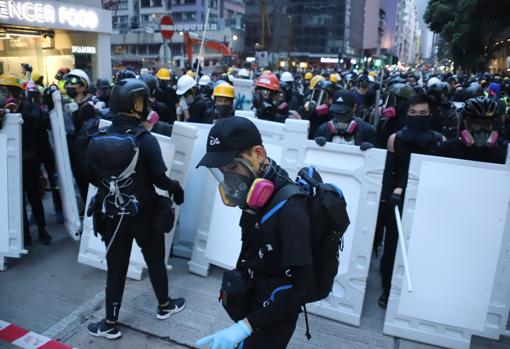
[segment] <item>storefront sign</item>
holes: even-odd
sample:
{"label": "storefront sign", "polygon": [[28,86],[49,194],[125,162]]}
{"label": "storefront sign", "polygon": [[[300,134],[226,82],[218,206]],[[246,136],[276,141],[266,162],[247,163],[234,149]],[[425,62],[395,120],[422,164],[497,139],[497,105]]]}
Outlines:
{"label": "storefront sign", "polygon": [[[202,31],[204,30],[204,26],[203,24],[175,24],[171,25],[165,25],[164,29],[167,30],[182,32],[191,31]],[[217,25],[215,24],[206,24],[205,29],[208,31],[216,31],[217,29]]]}
{"label": "storefront sign", "polygon": [[331,63],[335,64],[339,62],[339,59],[337,58],[321,57],[320,60],[321,63]]}
{"label": "storefront sign", "polygon": [[96,54],[96,47],[90,46],[72,46],[72,53],[83,54]]}
{"label": "storefront sign", "polygon": [[9,24],[23,24],[29,26],[44,26],[54,28],[72,29],[89,31],[94,30],[98,30],[101,22],[99,17],[104,18],[110,12],[95,8],[76,6],[73,4],[58,3],[50,1],[42,2],[30,1],[0,0],[0,20]]}

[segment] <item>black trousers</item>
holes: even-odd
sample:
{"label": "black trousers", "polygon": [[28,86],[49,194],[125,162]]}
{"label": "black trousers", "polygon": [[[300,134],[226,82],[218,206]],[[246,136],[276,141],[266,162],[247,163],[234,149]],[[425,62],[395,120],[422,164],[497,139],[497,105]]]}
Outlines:
{"label": "black trousers", "polygon": [[291,317],[289,320],[278,325],[260,329],[254,333],[244,341],[244,343],[237,348],[242,349],[282,349],[286,348],[295,330],[295,329],[299,314],[296,314],[295,317]]}
{"label": "black trousers", "polygon": [[[37,157],[31,157],[23,159],[23,191],[32,209],[32,212],[36,223],[39,228],[45,228],[45,215],[42,200],[41,187],[41,183],[40,179],[41,171],[40,167],[41,163]],[[26,210],[26,205],[24,205],[24,225],[25,237],[29,232],[28,220]]]}
{"label": "black trousers", "polygon": [[[106,318],[111,321],[117,321],[123,295],[133,240],[135,240],[140,247],[146,263],[148,267],[148,272],[152,286],[159,304],[165,304],[168,300],[168,281],[166,267],[164,257],[165,250],[164,237],[164,233],[156,233],[152,227],[152,220],[146,216],[138,217],[125,217],[121,223],[119,230],[107,256],[107,264],[108,268],[107,272],[106,293]],[[105,231],[109,232],[104,236],[106,247],[118,222],[118,219],[104,221],[106,227]]]}
{"label": "black trousers", "polygon": [[[388,201],[380,204],[384,206],[382,212],[382,220],[384,223],[384,251],[380,263],[380,267],[382,282],[382,287],[385,294],[389,295],[395,259],[398,242],[398,231],[395,217],[394,208],[395,206],[388,203]],[[402,203],[398,206],[402,214]]]}

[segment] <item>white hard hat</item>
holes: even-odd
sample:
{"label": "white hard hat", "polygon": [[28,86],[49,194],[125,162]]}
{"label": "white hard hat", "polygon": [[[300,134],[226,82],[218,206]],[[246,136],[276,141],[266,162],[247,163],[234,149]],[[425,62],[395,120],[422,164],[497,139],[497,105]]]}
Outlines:
{"label": "white hard hat", "polygon": [[371,82],[375,82],[375,78],[373,76],[369,75],[368,76],[368,80]]}
{"label": "white hard hat", "polygon": [[241,77],[249,78],[250,76],[250,74],[248,70],[243,68],[244,69],[240,69],[238,73],[238,76]]}
{"label": "white hard hat", "polygon": [[88,76],[83,70],[79,69],[72,69],[66,76],[66,77],[73,76],[77,77],[83,81],[86,82],[88,88],[90,85],[90,81]]}
{"label": "white hard hat", "polygon": [[202,86],[209,85],[211,83],[211,79],[208,75],[204,75],[199,79],[198,84]]}
{"label": "white hard hat", "polygon": [[441,83],[441,80],[440,79],[436,77],[433,77],[429,79],[427,83],[427,88],[428,88],[435,84]]}
{"label": "white hard hat", "polygon": [[289,72],[284,72],[283,74],[282,72],[281,78],[280,80],[284,82],[293,82],[294,80],[294,79],[293,75]]}
{"label": "white hard hat", "polygon": [[183,75],[178,79],[177,84],[177,89],[176,94],[179,95],[183,95],[188,91],[195,86],[195,81],[191,76],[187,75]]}

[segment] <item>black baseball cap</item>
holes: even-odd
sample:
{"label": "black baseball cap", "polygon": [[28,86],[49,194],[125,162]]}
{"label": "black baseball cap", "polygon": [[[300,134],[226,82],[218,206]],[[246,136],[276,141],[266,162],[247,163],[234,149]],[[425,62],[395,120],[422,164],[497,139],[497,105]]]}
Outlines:
{"label": "black baseball cap", "polygon": [[332,103],[329,109],[331,112],[335,112],[343,114],[346,114],[352,111],[353,108],[356,103],[354,96],[351,92],[345,91],[337,91],[333,96]]}
{"label": "black baseball cap", "polygon": [[244,150],[257,145],[262,145],[262,139],[259,131],[253,122],[245,117],[234,117],[219,119],[211,129],[208,136],[207,143],[207,152],[196,167],[204,166],[210,168],[219,168],[229,164]]}

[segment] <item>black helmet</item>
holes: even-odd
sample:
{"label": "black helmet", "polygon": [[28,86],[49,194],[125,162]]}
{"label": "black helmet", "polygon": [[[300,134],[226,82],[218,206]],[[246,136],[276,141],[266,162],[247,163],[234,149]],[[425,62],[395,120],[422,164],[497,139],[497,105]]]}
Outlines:
{"label": "black helmet", "polygon": [[465,90],[466,96],[468,99],[470,98],[474,98],[485,95],[484,94],[483,89],[480,84],[479,84],[476,82],[472,82]]}
{"label": "black helmet", "polygon": [[139,76],[139,79],[144,82],[145,82],[149,89],[151,97],[152,95],[153,97],[155,93],[157,88],[157,78],[150,74],[143,74]]}
{"label": "black helmet", "polygon": [[402,83],[396,83],[390,86],[389,92],[394,95],[400,98],[407,100],[416,95],[416,93],[414,89],[410,86]]}
{"label": "black helmet", "polygon": [[337,90],[337,85],[327,80],[322,80],[318,82],[316,88],[326,91],[328,94],[332,96]]}
{"label": "black helmet", "polygon": [[144,98],[144,107],[142,113],[147,116],[149,109],[149,100],[150,93],[149,88],[146,83],[138,79],[129,78],[117,82],[113,88],[111,95],[110,102],[111,111],[115,113],[129,113],[133,112],[135,102],[136,98],[140,96]]}
{"label": "black helmet", "polygon": [[114,82],[117,83],[121,81],[121,80],[133,78],[134,79],[136,79],[136,75],[133,71],[126,69],[119,71],[115,76]]}
{"label": "black helmet", "polygon": [[98,89],[103,88],[109,88],[111,86],[109,81],[107,79],[99,78],[96,82],[96,86],[94,86]]}
{"label": "black helmet", "polygon": [[482,96],[480,96],[475,98],[471,98],[465,101],[465,104],[462,110],[462,119],[466,121],[470,119],[481,118],[488,118],[493,119],[497,116],[497,112],[498,106],[497,102],[492,99]]}
{"label": "black helmet", "polygon": [[439,82],[434,84],[429,87],[428,86],[427,93],[432,96],[433,96],[438,104],[442,102],[447,95],[450,87],[447,83],[443,82]]}
{"label": "black helmet", "polygon": [[43,104],[47,106],[49,111],[53,110],[54,108],[54,104],[52,96],[53,93],[59,90],[59,88],[56,84],[52,84],[43,90],[42,97],[42,104]]}

